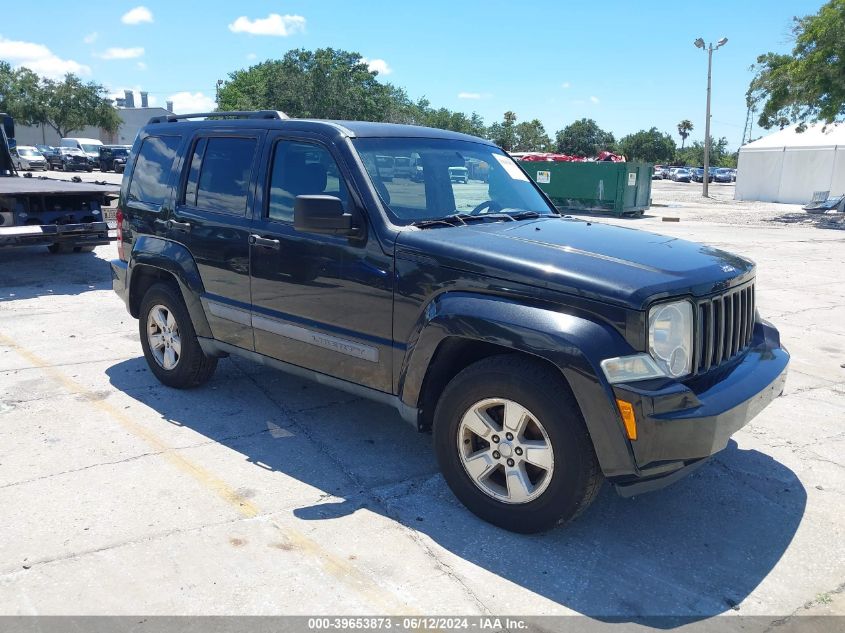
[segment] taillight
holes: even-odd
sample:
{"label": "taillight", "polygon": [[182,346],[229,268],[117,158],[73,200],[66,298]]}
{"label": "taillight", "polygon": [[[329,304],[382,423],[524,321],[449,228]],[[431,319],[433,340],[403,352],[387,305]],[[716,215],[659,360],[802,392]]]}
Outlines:
{"label": "taillight", "polygon": [[122,209],[118,208],[116,212],[116,236],[117,240],[118,256],[121,261],[126,261],[124,254],[124,248],[122,228],[123,218],[123,214]]}

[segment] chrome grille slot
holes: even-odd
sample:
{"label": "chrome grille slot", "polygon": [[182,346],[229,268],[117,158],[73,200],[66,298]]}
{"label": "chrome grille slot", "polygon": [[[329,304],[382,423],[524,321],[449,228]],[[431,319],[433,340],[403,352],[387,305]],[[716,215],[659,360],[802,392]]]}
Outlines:
{"label": "chrome grille slot", "polygon": [[703,373],[730,360],[747,349],[753,337],[755,310],[755,287],[753,283],[738,289],[734,289],[722,295],[708,298],[697,303],[697,321],[694,339],[695,351],[695,373]]}

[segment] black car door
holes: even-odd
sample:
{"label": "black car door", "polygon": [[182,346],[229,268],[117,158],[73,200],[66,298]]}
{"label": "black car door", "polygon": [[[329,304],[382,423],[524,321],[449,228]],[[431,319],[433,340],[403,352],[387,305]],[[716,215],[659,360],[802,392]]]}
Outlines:
{"label": "black car door", "polygon": [[250,350],[254,349],[250,320],[249,239],[251,223],[246,211],[251,208],[254,191],[253,182],[264,132],[260,130],[223,131],[214,129],[200,132],[194,137],[184,167],[176,205],[167,225],[169,238],[187,245],[197,266],[205,291],[202,300],[215,339]]}
{"label": "black car door", "polygon": [[[357,195],[349,186],[348,172],[327,147],[314,140],[287,137],[279,133],[269,133],[262,159],[261,192],[255,208],[250,250],[252,314],[256,351],[287,362],[387,392],[391,390],[393,260],[370,232]],[[313,234],[296,231],[293,225],[293,206],[296,195],[321,194],[338,196],[362,227],[358,237]]]}

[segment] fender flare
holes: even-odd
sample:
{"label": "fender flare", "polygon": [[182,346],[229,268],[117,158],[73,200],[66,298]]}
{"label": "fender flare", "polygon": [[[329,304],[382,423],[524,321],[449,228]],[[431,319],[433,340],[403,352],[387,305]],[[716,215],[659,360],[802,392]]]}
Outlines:
{"label": "fender flare", "polygon": [[205,292],[197,265],[187,247],[174,241],[154,236],[139,236],[133,246],[128,266],[126,286],[132,297],[132,287],[133,273],[148,268],[154,268],[169,274],[176,280],[189,313],[197,336],[204,337],[212,337],[211,330],[200,298]]}
{"label": "fender flare", "polygon": [[637,469],[631,446],[625,434],[621,418],[614,404],[615,397],[599,366],[601,359],[633,353],[633,349],[621,335],[609,325],[588,318],[497,297],[456,292],[440,294],[429,304],[415,325],[399,372],[398,391],[402,401],[408,406],[419,407],[425,378],[440,344],[451,336],[488,343],[536,356],[554,364],[568,383],[580,407],[600,465],[606,477],[636,473]]}

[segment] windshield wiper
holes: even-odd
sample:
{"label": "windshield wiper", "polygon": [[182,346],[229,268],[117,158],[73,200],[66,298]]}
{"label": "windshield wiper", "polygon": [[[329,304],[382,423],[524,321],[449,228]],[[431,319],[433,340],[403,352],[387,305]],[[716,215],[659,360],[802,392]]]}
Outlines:
{"label": "windshield wiper", "polygon": [[466,213],[455,213],[440,218],[416,221],[412,225],[422,228],[438,225],[458,226],[465,225],[472,221],[480,221],[487,218],[492,219],[501,219],[514,220],[509,214],[503,214],[499,213],[493,214],[474,215]]}
{"label": "windshield wiper", "polygon": [[455,213],[440,218],[416,221],[411,225],[421,228],[427,228],[433,226],[459,226],[466,225],[473,221],[494,220],[500,220],[515,221],[527,219],[535,219],[543,216],[539,212],[519,209],[507,209],[500,212],[474,215],[466,213]]}

